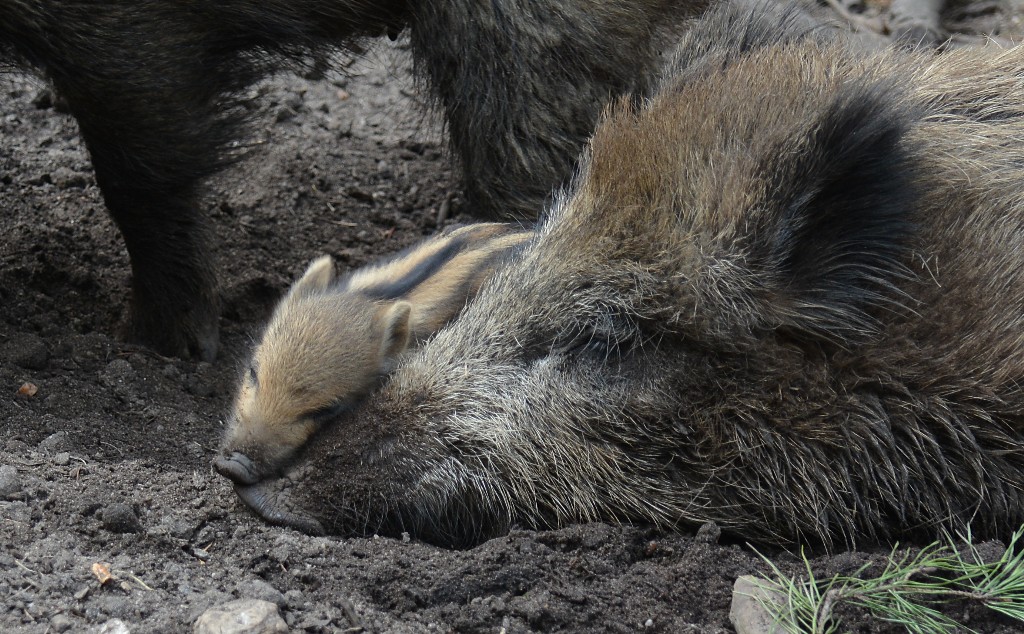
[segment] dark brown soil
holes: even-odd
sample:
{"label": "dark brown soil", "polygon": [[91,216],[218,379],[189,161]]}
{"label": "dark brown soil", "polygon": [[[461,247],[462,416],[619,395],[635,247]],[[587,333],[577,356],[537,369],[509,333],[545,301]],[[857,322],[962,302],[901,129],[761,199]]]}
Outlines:
{"label": "dark brown soil", "polygon": [[[42,83],[22,76],[0,77],[0,501],[0,632],[95,631],[122,621],[131,632],[185,632],[207,608],[241,597],[275,601],[293,631],[484,632],[577,631],[728,632],[732,584],[737,576],[767,569],[746,545],[719,540],[713,527],[670,535],[642,527],[582,525],[549,532],[518,531],[467,551],[444,550],[408,540],[316,538],[262,524],[239,504],[227,482],[210,470],[241,359],[276,298],[309,260],[327,251],[348,267],[394,251],[438,230],[439,209],[449,215],[441,224],[467,220],[439,129],[417,102],[402,44],[383,43],[341,75],[318,81],[283,76],[253,91],[265,125],[257,132],[253,157],[215,182],[205,203],[214,224],[225,299],[221,355],[215,365],[165,358],[116,338],[129,282],[128,256],[104,208],[72,118],[53,109],[53,97]],[[974,4],[949,18],[963,31],[1021,35],[1021,4]],[[853,572],[871,553],[849,553],[815,560],[817,573]],[[981,632],[1021,631],[959,608]],[[896,631],[852,614],[853,631]],[[798,571],[797,557],[768,550],[785,569]],[[102,585],[94,569],[99,562],[115,577]]]}

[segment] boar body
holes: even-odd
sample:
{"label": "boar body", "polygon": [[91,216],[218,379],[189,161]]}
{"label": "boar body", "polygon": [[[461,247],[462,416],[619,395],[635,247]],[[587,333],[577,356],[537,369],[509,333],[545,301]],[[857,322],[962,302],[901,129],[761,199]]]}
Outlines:
{"label": "boar body", "polygon": [[939,528],[972,528],[976,535],[1004,535],[1024,521],[1024,57],[1019,50],[960,50],[937,56],[891,51],[865,53],[809,25],[793,12],[731,5],[717,9],[683,38],[655,98],[639,107],[623,101],[598,126],[574,183],[553,203],[532,243],[500,269],[461,316],[396,369],[387,384],[356,411],[340,417],[305,449],[303,459],[287,476],[236,489],[244,501],[267,520],[312,531],[351,534],[407,532],[433,542],[465,544],[503,533],[513,526],[549,527],[590,520],[647,522],[670,529],[712,521],[741,538],[782,544],[804,541],[835,547],[906,537],[933,538]]}

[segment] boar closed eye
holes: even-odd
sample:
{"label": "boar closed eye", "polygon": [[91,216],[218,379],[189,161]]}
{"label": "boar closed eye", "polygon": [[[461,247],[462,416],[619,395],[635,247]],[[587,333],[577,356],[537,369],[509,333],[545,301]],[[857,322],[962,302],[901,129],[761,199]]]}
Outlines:
{"label": "boar closed eye", "polygon": [[318,424],[323,424],[330,421],[351,409],[351,404],[343,401],[340,401],[307,413],[304,417],[313,421]]}
{"label": "boar closed eye", "polygon": [[629,350],[629,341],[621,341],[607,333],[586,329],[570,337],[566,337],[555,344],[554,349],[559,351],[563,354],[576,356],[581,355],[592,355],[604,359],[620,357]]}

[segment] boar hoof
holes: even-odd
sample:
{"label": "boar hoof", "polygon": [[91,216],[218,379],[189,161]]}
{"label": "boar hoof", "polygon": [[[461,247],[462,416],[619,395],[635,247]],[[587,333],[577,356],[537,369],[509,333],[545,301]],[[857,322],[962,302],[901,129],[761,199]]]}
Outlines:
{"label": "boar hoof", "polygon": [[[136,280],[132,305],[126,322],[123,326],[122,335],[125,339],[151,347],[161,354],[210,362],[214,361],[219,347],[219,301],[214,290],[214,281],[201,281],[183,285],[177,282],[159,279],[153,282]],[[135,267],[136,278],[144,277]]]}

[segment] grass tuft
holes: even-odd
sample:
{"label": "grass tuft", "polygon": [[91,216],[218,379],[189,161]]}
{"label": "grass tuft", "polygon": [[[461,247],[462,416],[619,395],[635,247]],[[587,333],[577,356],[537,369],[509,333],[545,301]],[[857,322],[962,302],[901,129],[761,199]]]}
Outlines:
{"label": "grass tuft", "polygon": [[965,600],[976,602],[1010,618],[1024,621],[1024,526],[1014,533],[1000,558],[993,562],[985,562],[970,533],[931,544],[914,554],[898,554],[898,545],[892,549],[882,573],[870,578],[861,578],[871,564],[864,565],[851,575],[837,575],[827,580],[815,579],[807,555],[801,552],[807,573],[802,577],[784,575],[774,563],[758,553],[771,569],[771,576],[762,577],[763,583],[771,592],[757,600],[773,617],[777,626],[793,634],[834,634],[841,626],[834,614],[835,607],[844,603],[866,608],[874,618],[904,626],[909,633],[920,634],[972,631],[938,610],[942,604],[950,601]]}

